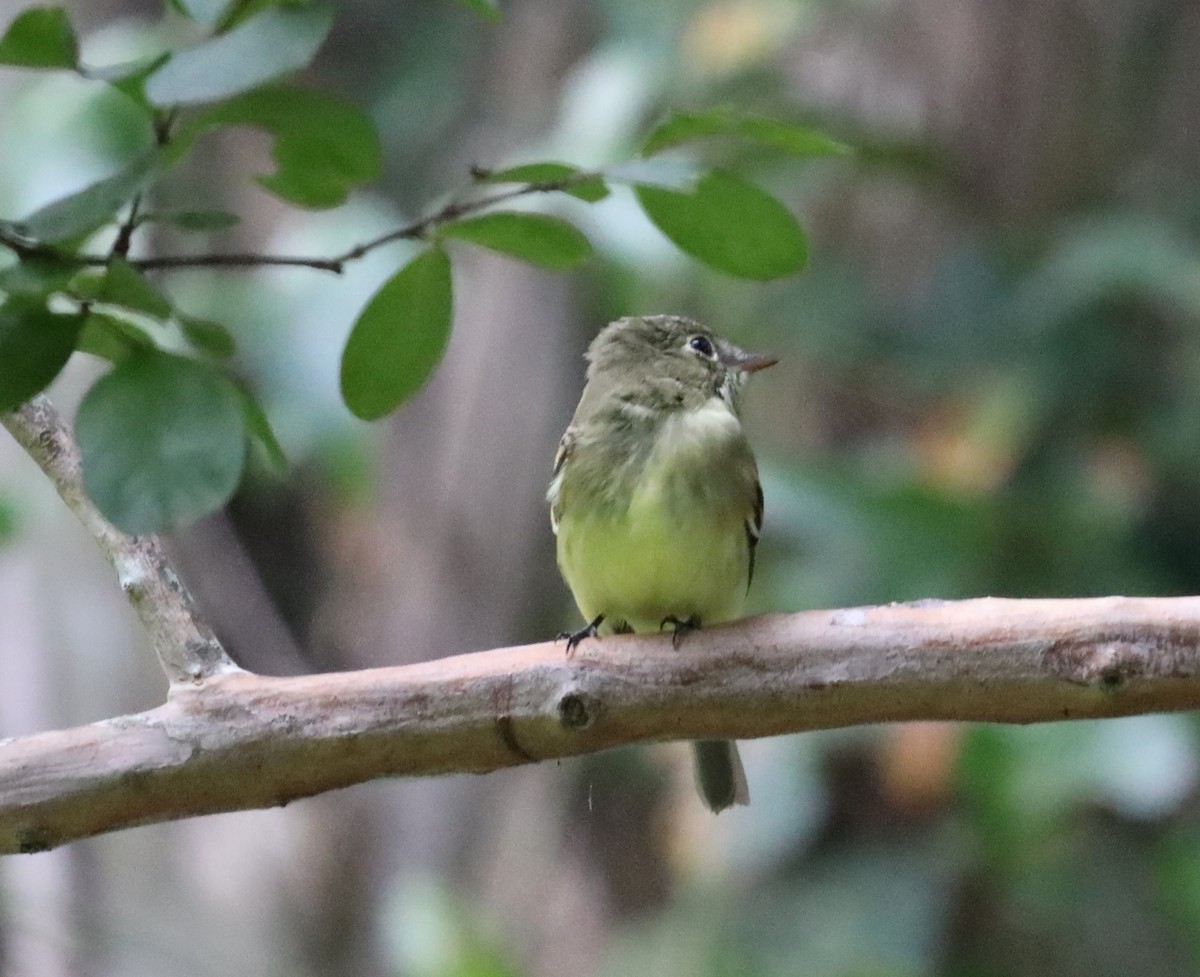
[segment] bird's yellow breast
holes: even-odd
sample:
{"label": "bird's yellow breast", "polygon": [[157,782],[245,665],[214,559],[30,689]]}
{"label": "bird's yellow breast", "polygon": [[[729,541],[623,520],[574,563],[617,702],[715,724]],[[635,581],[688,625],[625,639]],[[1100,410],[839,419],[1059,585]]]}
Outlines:
{"label": "bird's yellow breast", "polygon": [[[755,493],[753,465],[737,418],[716,398],[699,410],[682,414],[665,424],[645,465],[623,505],[604,508],[565,504],[558,525],[558,563],[584,617],[590,621],[603,613],[608,629],[623,622],[636,631],[657,631],[665,617],[696,618],[709,625],[741,616],[748,582],[750,553],[745,527]],[[750,458],[749,485],[738,472]]]}

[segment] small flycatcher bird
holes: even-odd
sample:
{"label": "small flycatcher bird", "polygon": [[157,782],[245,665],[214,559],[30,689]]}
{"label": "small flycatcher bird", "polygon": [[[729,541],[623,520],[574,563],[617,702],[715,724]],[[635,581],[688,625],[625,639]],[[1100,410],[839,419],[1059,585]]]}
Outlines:
{"label": "small flycatcher bird", "polygon": [[[742,614],[763,517],[763,499],[755,460],[739,419],[740,393],[749,374],[775,364],[775,358],[744,352],[695,321],[681,316],[661,315],[619,319],[603,329],[589,347],[587,381],[576,412],[559,445],[548,495],[560,569],[587,624],[582,630],[566,635],[569,654],[583,639],[605,633],[674,631],[675,643],[691,628],[737,619]],[[701,741],[694,744],[697,785],[704,803],[715,812],[749,801],[747,782],[734,742]]]}

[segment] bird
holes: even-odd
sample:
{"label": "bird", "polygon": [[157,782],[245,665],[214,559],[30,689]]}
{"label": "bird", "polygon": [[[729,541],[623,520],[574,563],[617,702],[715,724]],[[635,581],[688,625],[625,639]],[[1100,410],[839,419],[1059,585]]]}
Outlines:
{"label": "bird", "polygon": [[[559,569],[586,623],[580,630],[565,633],[568,655],[583,641],[603,634],[671,630],[676,648],[688,631],[741,617],[753,574],[756,548],[763,525],[763,497],[756,462],[740,419],[741,394],[749,375],[777,363],[774,357],[746,352],[691,318],[679,314],[623,317],[605,326],[588,347],[586,381],[578,406],[558,445],[547,495]],[[749,801],[749,791],[736,743],[704,739],[693,744],[697,788],[703,801],[715,813]]]}

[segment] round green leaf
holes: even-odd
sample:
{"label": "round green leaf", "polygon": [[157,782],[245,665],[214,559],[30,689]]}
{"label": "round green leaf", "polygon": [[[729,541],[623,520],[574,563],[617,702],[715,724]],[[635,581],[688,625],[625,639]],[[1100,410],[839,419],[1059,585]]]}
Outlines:
{"label": "round green leaf", "polygon": [[340,377],[342,396],[350,410],[358,417],[369,420],[385,416],[423,385],[444,354],[451,322],[452,291],[449,259],[442,250],[434,248],[422,253],[391,278],[373,296],[354,325],[343,354]]}
{"label": "round green leaf", "polygon": [[764,145],[772,146],[800,158],[848,155],[851,151],[850,147],[814,129],[768,118],[750,115],[743,117],[736,130],[736,135],[755,140]]}
{"label": "round green leaf", "polygon": [[743,278],[766,280],[785,276],[799,271],[807,260],[807,243],[800,225],[784,206],[765,192],[722,171],[714,170],[700,179],[694,192],[686,193],[650,186],[636,186],[635,192],[641,206],[653,223],[682,250],[715,269]]}
{"label": "round green leaf", "polygon": [[487,182],[504,183],[525,183],[559,181],[570,177],[579,172],[579,167],[556,161],[544,161],[521,164],[495,171],[486,171],[480,178]]}
{"label": "round green leaf", "polygon": [[100,357],[117,365],[139,350],[152,350],[156,348],[154,342],[146,332],[129,320],[91,309],[86,315],[76,346],[77,351]]}
{"label": "round green leaf", "polygon": [[0,308],[0,413],[12,410],[45,388],[59,373],[74,349],[82,324],[82,315],[57,315],[34,301],[11,298]]}
{"label": "round green leaf", "polygon": [[101,301],[117,304],[132,310],[142,312],[153,317],[164,318],[171,314],[172,306],[169,300],[138,270],[122,258],[112,258],[108,267]]}
{"label": "round green leaf", "polygon": [[695,112],[679,112],[669,117],[655,128],[645,142],[642,152],[648,155],[703,137],[724,135],[750,139],[779,149],[802,158],[844,154],[850,151],[848,147],[811,128],[761,116],[742,113],[727,107],[718,107]]}
{"label": "round green leaf", "polygon": [[42,242],[55,243],[92,233],[112,219],[116,212],[157,175],[160,157],[155,149],[146,149],[116,173],[44,206],[18,223],[18,227],[23,234]]}
{"label": "round green leaf", "polygon": [[562,192],[590,203],[605,199],[610,193],[603,179],[598,176],[585,176],[578,167],[555,161],[545,161],[523,164],[500,170],[481,173],[478,178],[488,183],[531,183],[542,184],[563,182]]}
{"label": "round green leaf", "polygon": [[441,229],[442,236],[459,238],[528,261],[557,269],[571,268],[591,254],[591,247],[586,237],[571,224],[560,219],[541,214],[501,211],[447,224]]}
{"label": "round green leaf", "polygon": [[172,306],[169,300],[138,270],[122,258],[113,258],[105,270],[99,273],[87,271],[78,275],[71,284],[71,292],[78,298],[90,302],[117,306],[163,320],[172,314]]}
{"label": "round green leaf", "polygon": [[333,13],[326,7],[275,7],[267,10],[239,24],[233,29],[188,48],[175,52],[165,64],[148,78],[144,90],[151,103],[163,107],[216,101],[254,88],[304,67],[312,60],[331,26]]}
{"label": "round green leaf", "polygon": [[665,119],[654,128],[646,139],[641,152],[648,155],[703,137],[731,133],[736,125],[736,115],[725,106],[695,112],[685,111],[675,113]]}
{"label": "round green leaf", "polygon": [[75,431],[81,454],[84,488],[103,514],[117,527],[132,534],[171,530],[218,509],[231,497],[240,480],[246,458],[246,433],[240,393],[231,381],[212,367],[168,354],[153,352],[134,354],[93,386],[81,403],[76,416]]}
{"label": "round green leaf", "polygon": [[319,208],[339,206],[353,187],[375,180],[382,164],[378,136],[370,120],[352,105],[324,93],[274,85],[249,92],[213,108],[199,116],[181,137],[182,143],[214,125],[246,125],[264,129],[274,136],[273,155],[278,171],[258,178],[258,182],[271,193],[301,206]]}
{"label": "round green leaf", "polygon": [[64,10],[60,7],[29,7],[15,18],[0,38],[0,63],[27,68],[75,68],[78,60],[78,47],[75,35]]}
{"label": "round green leaf", "polygon": [[29,257],[0,271],[0,291],[9,294],[43,297],[63,290],[78,273],[78,266],[69,262],[59,261],[49,258]]}
{"label": "round green leaf", "polygon": [[177,317],[183,335],[192,346],[198,350],[219,358],[227,358],[235,352],[236,347],[234,339],[225,326],[218,322],[180,313]]}

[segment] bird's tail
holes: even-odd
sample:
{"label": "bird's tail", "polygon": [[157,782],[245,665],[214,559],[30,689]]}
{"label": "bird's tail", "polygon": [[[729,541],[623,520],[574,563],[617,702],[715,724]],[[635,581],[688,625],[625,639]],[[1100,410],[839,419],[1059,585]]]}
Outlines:
{"label": "bird's tail", "polygon": [[716,813],[734,805],[748,805],[750,800],[747,780],[736,744],[732,741],[714,740],[693,742],[696,782],[699,793],[706,806]]}

